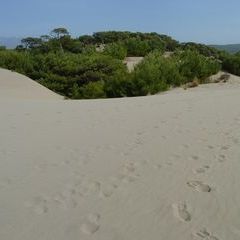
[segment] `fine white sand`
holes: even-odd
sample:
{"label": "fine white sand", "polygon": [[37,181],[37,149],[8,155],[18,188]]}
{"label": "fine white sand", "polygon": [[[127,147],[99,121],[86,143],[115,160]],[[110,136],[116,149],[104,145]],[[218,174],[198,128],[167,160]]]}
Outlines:
{"label": "fine white sand", "polygon": [[63,97],[58,95],[39,84],[32,80],[27,77],[20,74],[3,69],[0,68],[0,101],[4,99],[37,99],[47,100],[54,99],[63,99]]}
{"label": "fine white sand", "polygon": [[0,221],[0,240],[185,240],[240,240],[240,106],[240,83],[238,77],[232,77],[231,83],[203,85],[197,88],[185,90],[179,89],[155,96],[134,98],[82,101],[48,101],[23,99],[22,93],[18,92],[14,100],[0,100]]}

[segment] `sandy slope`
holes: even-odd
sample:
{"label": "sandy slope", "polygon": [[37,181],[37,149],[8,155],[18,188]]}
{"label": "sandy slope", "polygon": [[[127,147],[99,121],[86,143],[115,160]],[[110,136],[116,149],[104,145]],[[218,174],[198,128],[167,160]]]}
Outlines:
{"label": "sandy slope", "polygon": [[232,83],[203,85],[197,88],[185,91],[180,89],[156,96],[139,98],[84,101],[0,101],[0,194],[0,239],[7,240],[178,240],[240,240],[240,193],[239,189],[240,175],[240,85],[236,78]]}
{"label": "sandy slope", "polygon": [[142,62],[144,58],[142,57],[126,57],[124,60],[124,65],[125,63],[129,72],[132,72],[137,65]]}
{"label": "sandy slope", "polygon": [[0,101],[4,99],[40,99],[44,100],[57,99],[63,99],[63,97],[56,94],[39,84],[23,75],[3,69],[0,68]]}

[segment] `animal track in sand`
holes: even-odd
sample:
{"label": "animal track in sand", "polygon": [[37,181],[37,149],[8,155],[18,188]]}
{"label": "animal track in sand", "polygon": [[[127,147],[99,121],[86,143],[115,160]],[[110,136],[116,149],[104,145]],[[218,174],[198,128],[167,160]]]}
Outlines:
{"label": "animal track in sand", "polygon": [[187,207],[186,203],[181,203],[179,204],[174,204],[172,205],[173,209],[174,216],[180,220],[184,222],[188,222],[191,221],[191,215],[188,210]]}
{"label": "animal track in sand", "polygon": [[95,233],[99,230],[100,226],[99,221],[100,221],[100,217],[102,217],[98,214],[89,214],[87,218],[83,224],[82,224],[80,229],[81,229],[82,232],[86,234],[91,235]]}
{"label": "animal track in sand", "polygon": [[218,238],[210,233],[209,232],[207,229],[203,229],[201,230],[194,235],[199,239],[210,240],[219,240]]}
{"label": "animal track in sand", "polygon": [[212,189],[211,188],[209,185],[205,184],[200,181],[190,181],[186,183],[188,184],[187,185],[192,188],[196,190],[196,191],[203,192],[211,192]]}

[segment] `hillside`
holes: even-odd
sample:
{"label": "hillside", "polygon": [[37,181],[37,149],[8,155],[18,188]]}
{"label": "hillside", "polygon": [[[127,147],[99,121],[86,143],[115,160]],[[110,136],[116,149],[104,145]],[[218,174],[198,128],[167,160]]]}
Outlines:
{"label": "hillside", "polygon": [[229,53],[234,54],[240,51],[240,44],[230,44],[226,45],[210,45],[210,47],[213,47],[219,50],[229,52]]}

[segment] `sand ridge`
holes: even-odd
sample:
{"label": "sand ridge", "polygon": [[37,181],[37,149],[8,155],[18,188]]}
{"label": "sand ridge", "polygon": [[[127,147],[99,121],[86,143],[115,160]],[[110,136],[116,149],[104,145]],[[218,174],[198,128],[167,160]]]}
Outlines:
{"label": "sand ridge", "polygon": [[21,74],[4,69],[0,69],[0,100],[6,100],[6,99],[10,100],[19,99],[40,100],[57,100],[64,99],[63,97],[53,92],[34,81],[27,77]]}

